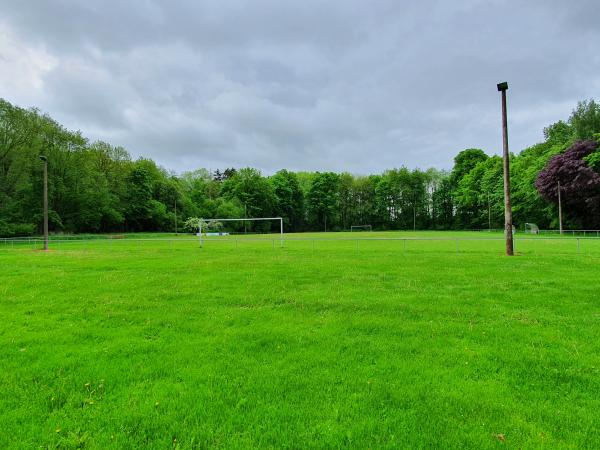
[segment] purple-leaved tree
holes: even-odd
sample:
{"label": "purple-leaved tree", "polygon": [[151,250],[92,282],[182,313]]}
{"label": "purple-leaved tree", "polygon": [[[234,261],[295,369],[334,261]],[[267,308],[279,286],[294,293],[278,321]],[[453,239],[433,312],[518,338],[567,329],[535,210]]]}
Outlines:
{"label": "purple-leaved tree", "polygon": [[600,176],[582,159],[597,150],[598,142],[591,140],[577,141],[563,154],[553,156],[546,166],[539,174],[535,184],[538,191],[543,198],[553,203],[558,203],[558,182],[560,182],[562,203],[565,207],[565,215],[577,226],[596,229],[600,227]]}

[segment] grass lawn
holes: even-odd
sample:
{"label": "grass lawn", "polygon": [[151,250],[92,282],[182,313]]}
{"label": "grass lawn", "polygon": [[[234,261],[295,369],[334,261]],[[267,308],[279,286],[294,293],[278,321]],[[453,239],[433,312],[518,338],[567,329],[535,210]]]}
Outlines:
{"label": "grass lawn", "polygon": [[26,245],[0,246],[0,448],[306,448],[600,448],[600,240],[577,241],[573,239],[517,241],[518,257],[504,257],[502,241],[476,240],[456,241],[319,240],[326,238],[411,237],[502,237],[483,233],[332,233],[291,236],[280,249],[278,236],[264,240],[216,238],[199,249],[196,241],[107,241],[60,243],[45,254]]}

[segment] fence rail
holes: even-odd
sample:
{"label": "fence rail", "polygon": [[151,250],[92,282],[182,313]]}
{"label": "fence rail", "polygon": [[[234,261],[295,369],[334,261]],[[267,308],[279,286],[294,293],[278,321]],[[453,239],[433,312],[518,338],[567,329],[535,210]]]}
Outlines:
{"label": "fence rail", "polygon": [[[233,236],[209,237],[203,237],[203,242],[260,241],[329,241],[440,241],[500,241],[504,242],[505,238],[495,237],[330,237],[286,237],[282,238],[276,237],[246,237],[242,238]],[[109,239],[51,239],[50,242],[61,243],[92,242],[160,242],[199,242],[199,238],[186,237],[184,238],[129,238],[116,241]],[[550,240],[554,241],[599,240],[594,236],[581,237],[580,236],[575,238],[569,237],[520,237],[514,239],[520,241],[541,241]],[[44,242],[43,238],[0,238],[0,242],[5,243],[31,243]]]}
{"label": "fence rail", "polygon": [[[149,235],[156,236],[169,236],[169,238],[137,237],[146,233],[132,234],[123,233],[121,234],[105,234],[57,235],[49,235],[50,242],[77,241],[118,240],[132,241],[133,240],[152,240],[163,239],[186,240],[186,237],[173,237],[176,233],[147,233]],[[439,238],[417,237],[370,237],[366,238],[346,237],[326,237],[312,238],[292,237],[284,235],[286,240],[318,239],[325,240],[385,239],[389,240],[406,239],[424,240],[435,239],[456,239],[453,237]],[[573,236],[584,237],[593,237],[600,238],[600,230],[583,229],[577,230],[563,230],[562,234],[557,230],[539,230],[538,236],[542,234],[559,235],[563,237]],[[467,230],[416,230],[416,232],[465,233],[471,232],[484,233],[503,233],[504,229],[471,229]],[[263,236],[258,238],[244,237],[245,240],[250,239],[271,239],[272,233],[230,233],[229,239],[236,238],[241,238],[241,236]],[[0,242],[11,241],[39,241],[43,240],[43,236],[22,236],[20,237],[0,237]],[[516,236],[521,240],[533,235],[533,234],[520,231]],[[387,230],[379,232],[403,232],[414,233],[414,230]],[[189,236],[188,240],[195,240],[192,233],[180,233],[181,236]],[[458,239],[468,240],[482,238],[460,237]],[[329,232],[330,235],[334,236],[339,232]],[[490,238],[500,240],[504,238],[499,237],[497,238]],[[224,236],[219,239],[227,238]]]}
{"label": "fence rail", "polygon": [[[562,235],[569,236],[567,235],[575,236],[582,236],[586,237],[588,235],[593,236],[600,237],[600,230],[588,229],[568,230],[564,230],[561,234],[560,230],[548,229],[545,230],[541,229],[536,233],[530,233],[525,231],[521,231],[517,230],[517,233],[522,235],[524,234],[528,235],[539,234],[537,235],[544,234]],[[482,232],[486,232],[503,233],[505,229],[472,229],[470,230],[465,230],[463,231]],[[462,231],[461,229],[456,231]]]}
{"label": "fence rail", "polygon": [[[407,243],[424,242],[443,242],[454,243],[455,253],[465,252],[465,247],[461,247],[461,243],[472,242],[505,242],[503,237],[466,236],[462,237],[327,237],[296,237],[292,236],[286,237],[244,237],[222,236],[224,237],[209,238],[203,237],[202,245],[198,237],[149,237],[145,238],[141,237],[124,239],[96,238],[85,239],[83,238],[51,239],[50,244],[62,249],[67,244],[91,244],[100,243],[112,246],[127,243],[141,245],[146,242],[174,243],[194,243],[200,247],[204,244],[233,243],[236,248],[242,243],[258,242],[271,243],[273,248],[277,246],[285,247],[285,243],[302,242],[311,243],[314,251],[316,242],[356,242],[356,251],[360,251],[360,243],[373,242],[403,242],[402,250],[406,251]],[[514,239],[515,250],[519,251],[521,245],[526,242],[532,242],[551,241],[563,243],[576,243],[572,250],[582,254],[582,242],[600,242],[599,238],[592,236],[580,237],[519,237]],[[5,249],[42,246],[43,238],[34,238],[0,238],[0,249]],[[600,245],[597,251],[600,255]]]}

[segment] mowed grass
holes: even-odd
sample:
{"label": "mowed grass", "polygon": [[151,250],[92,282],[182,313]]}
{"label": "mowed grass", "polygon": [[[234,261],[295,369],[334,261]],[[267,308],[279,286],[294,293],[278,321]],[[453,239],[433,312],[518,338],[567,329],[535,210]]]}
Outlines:
{"label": "mowed grass", "polygon": [[[374,448],[599,448],[600,440],[600,239],[577,242],[572,239],[517,241],[518,257],[504,257],[502,241],[460,241],[457,254],[455,237],[487,237],[480,234],[440,233],[297,234],[280,249],[277,235],[261,240],[223,238],[207,241],[201,250],[196,241],[111,241],[60,243],[47,253],[20,246],[0,248],[0,448]],[[437,241],[319,240],[325,238],[388,237],[453,238]]]}

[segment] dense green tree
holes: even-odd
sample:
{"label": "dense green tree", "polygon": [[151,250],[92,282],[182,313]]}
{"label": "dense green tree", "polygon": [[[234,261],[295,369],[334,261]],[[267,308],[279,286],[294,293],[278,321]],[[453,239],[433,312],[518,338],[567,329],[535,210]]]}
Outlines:
{"label": "dense green tree", "polygon": [[354,182],[354,177],[349,173],[345,172],[340,174],[338,180],[338,206],[337,208],[342,229],[346,230],[350,228],[353,215],[353,211],[355,203]]}
{"label": "dense green tree", "polygon": [[[0,235],[7,236],[27,234],[33,233],[37,225],[36,216],[41,213],[41,205],[31,202],[36,187],[33,182],[32,174],[35,173],[36,152],[39,148],[39,141],[36,137],[37,133],[35,119],[35,114],[14,106],[0,98]],[[33,146],[34,142],[38,148]]]}
{"label": "dense green tree", "polygon": [[423,228],[432,221],[429,215],[431,198],[427,190],[429,179],[428,174],[417,169],[412,171],[406,168],[387,170],[380,178],[376,187],[377,208],[383,219],[384,227],[392,229],[406,229]]}
{"label": "dense green tree", "polygon": [[[600,175],[600,148],[583,158],[583,159],[590,168]],[[595,139],[596,142],[600,142],[600,134],[596,134]]]}
{"label": "dense green tree", "polygon": [[593,99],[588,101],[579,102],[576,109],[572,113],[569,119],[569,123],[573,129],[573,136],[575,140],[585,140],[592,139],[596,133],[600,133],[600,104],[596,103]]}
{"label": "dense green tree", "polygon": [[291,231],[301,231],[304,225],[304,195],[300,187],[297,175],[286,170],[280,170],[270,178],[270,180],[275,198],[274,214],[283,218],[284,222],[284,229]]}
{"label": "dense green tree", "polygon": [[450,174],[450,181],[457,187],[462,178],[470,172],[478,163],[485,161],[488,157],[482,149],[467,149],[458,153],[454,160],[454,166]]}
{"label": "dense green tree", "polygon": [[487,160],[488,156],[480,149],[467,149],[460,152],[454,159],[454,166],[450,175],[450,181],[454,189],[453,193],[456,208],[455,215],[455,226],[458,228],[481,228],[478,219],[481,213],[480,208],[481,204],[476,191],[473,191],[477,184],[477,179],[483,175],[485,167],[479,165]]}
{"label": "dense green tree", "polygon": [[495,225],[499,227],[500,221],[499,217],[498,206],[503,207],[502,161],[500,157],[494,156],[480,162],[467,173],[459,182],[454,192],[454,196],[457,207],[457,217],[460,222],[461,227],[472,229],[484,229]]}
{"label": "dense green tree", "polygon": [[352,189],[352,194],[353,202],[351,206],[350,222],[350,226],[355,225],[370,225],[374,227],[379,226],[380,219],[377,214],[376,192],[375,188],[379,181],[380,177],[375,174],[370,176],[358,176],[353,178]]}
{"label": "dense green tree", "polygon": [[310,221],[314,228],[318,230],[335,230],[339,228],[339,213],[338,209],[339,193],[339,175],[332,172],[316,172],[311,184],[307,199],[307,205]]}
{"label": "dense green tree", "polygon": [[156,214],[161,214],[161,209],[153,199],[154,178],[153,176],[154,168],[149,160],[140,160],[135,163],[126,180],[127,188],[127,206],[126,210],[127,224],[127,229],[134,231],[143,231],[150,230],[157,225]]}
{"label": "dense green tree", "polygon": [[575,132],[572,126],[561,120],[553,124],[548,127],[544,128],[543,133],[545,138],[545,142],[551,145],[557,145],[566,146],[573,141]]}
{"label": "dense green tree", "polygon": [[[42,166],[38,155],[47,155],[49,165],[49,205],[50,231],[57,232],[174,231],[176,216],[181,224],[189,217],[222,218],[280,216],[285,219],[285,230],[343,230],[353,225],[368,224],[380,229],[433,229],[500,228],[503,222],[503,195],[502,160],[499,156],[488,157],[481,149],[467,149],[456,155],[452,172],[399,168],[368,176],[357,176],[349,173],[280,171],[267,178],[253,168],[238,169],[230,168],[212,173],[204,168],[178,175],[168,172],[147,158],[133,161],[125,149],[100,141],[89,143],[80,133],[67,130],[51,118],[34,109],[22,109],[0,99],[0,236],[27,235],[42,231]],[[578,103],[567,121],[559,121],[544,129],[544,140],[510,157],[514,223],[521,228],[528,222],[534,222],[543,228],[557,227],[556,201],[552,197],[557,179],[565,183],[565,223],[567,227],[600,226],[600,202],[596,190],[600,172],[600,151],[588,140],[583,154],[572,146],[581,138],[598,140],[600,136],[600,106],[593,100]],[[254,227],[232,222],[228,229],[239,231]],[[261,224],[255,231],[268,231],[273,224]],[[535,186],[542,173],[543,185]]]}
{"label": "dense green tree", "polygon": [[437,230],[450,229],[454,226],[454,207],[453,188],[448,176],[443,176],[436,185],[436,190],[431,194],[432,228]]}
{"label": "dense green tree", "polygon": [[429,211],[430,197],[427,188],[429,178],[427,173],[417,169],[412,172],[409,185],[410,189],[410,200],[413,217],[412,224],[412,229],[423,229],[429,227]]}
{"label": "dense green tree", "polygon": [[[426,200],[424,204],[425,212],[425,216],[427,220],[425,227],[433,229],[444,228],[445,226],[443,217],[445,205],[442,201],[442,192],[444,188],[444,182],[448,177],[447,172],[431,168],[425,172],[425,190]],[[452,215],[452,207],[450,206],[449,210]],[[451,220],[447,226],[447,227],[451,227]]]}
{"label": "dense green tree", "polygon": [[[272,185],[261,174],[258,170],[251,168],[243,168],[238,171],[230,178],[226,179],[223,183],[222,192],[225,198],[230,200],[235,199],[244,207],[244,216],[249,218],[264,217],[272,217],[276,200]],[[256,230],[267,231],[273,224],[259,222],[253,225]]]}
{"label": "dense green tree", "polygon": [[[564,150],[562,143],[553,144],[549,142],[544,142],[525,149],[518,157],[511,158],[511,189],[513,212],[513,221],[515,226],[524,227],[524,223],[534,223],[543,228],[555,226],[554,219],[557,215],[553,213],[554,207],[542,198],[536,189],[531,189],[535,184],[537,176],[552,156]],[[498,200],[497,205],[499,218],[503,215],[503,183],[499,181],[497,191]],[[499,168],[499,179],[503,173]]]}

